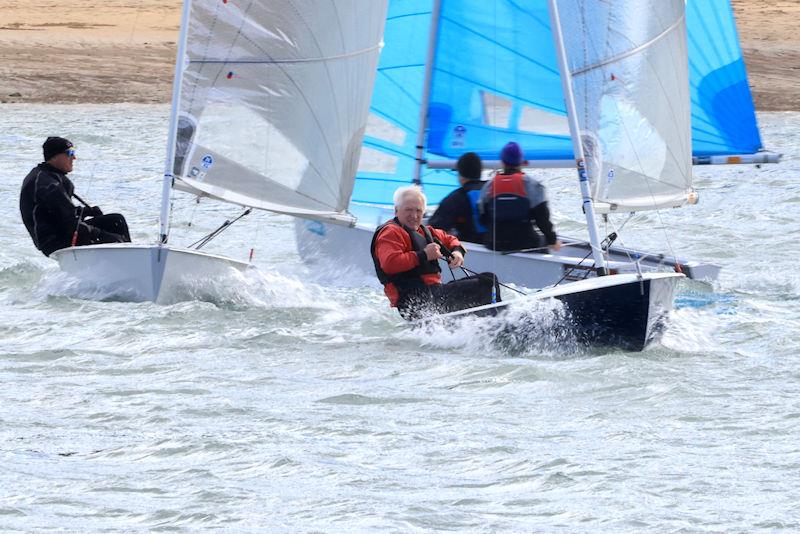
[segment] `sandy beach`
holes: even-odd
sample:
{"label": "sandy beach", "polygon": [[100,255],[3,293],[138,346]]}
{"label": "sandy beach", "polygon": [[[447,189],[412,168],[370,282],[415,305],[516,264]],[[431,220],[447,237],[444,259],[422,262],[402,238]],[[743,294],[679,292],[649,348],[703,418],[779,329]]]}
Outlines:
{"label": "sandy beach", "polygon": [[[115,102],[166,103],[170,99],[173,67],[181,4],[175,0],[159,2],[152,0],[91,0],[75,2],[66,7],[47,0],[5,0],[0,21],[0,102],[59,103],[108,103]],[[759,110],[800,110],[800,36],[795,29],[800,17],[800,0],[733,0],[737,21],[756,105]]]}

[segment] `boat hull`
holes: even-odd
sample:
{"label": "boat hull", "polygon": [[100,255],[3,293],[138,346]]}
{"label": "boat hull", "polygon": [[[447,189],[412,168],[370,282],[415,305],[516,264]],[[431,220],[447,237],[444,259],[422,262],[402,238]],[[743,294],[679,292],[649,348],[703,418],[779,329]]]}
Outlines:
{"label": "boat hull", "polygon": [[250,266],[246,263],[220,256],[187,249],[167,246],[121,243],[71,247],[54,252],[50,257],[57,261],[61,270],[80,284],[83,295],[92,295],[102,300],[114,300],[130,302],[144,302],[148,301],[164,304],[175,302],[190,293],[187,289],[231,274],[232,270],[242,271]]}
{"label": "boat hull", "polygon": [[[641,277],[629,274],[613,275],[580,281],[545,289],[522,298],[537,300],[555,299],[562,303],[566,312],[553,327],[567,330],[578,342],[595,347],[608,347],[640,352],[651,342],[658,339],[663,332],[669,312],[673,309],[674,296],[677,285],[686,276],[676,273],[644,273]],[[453,319],[470,315],[485,316],[501,315],[519,302],[515,300],[435,316],[419,320],[416,324]],[[526,328],[525,321],[521,321],[515,328]],[[532,321],[539,321],[542,317],[534,317]]]}
{"label": "boat hull", "polygon": [[[530,288],[540,288],[555,284],[562,280],[573,281],[594,276],[591,258],[583,260],[589,253],[589,247],[585,243],[564,238],[565,246],[557,253],[537,253],[533,252],[503,253],[490,250],[479,244],[463,243],[467,251],[466,264],[473,272],[494,272],[500,281]],[[369,249],[375,227],[364,224],[348,227],[301,219],[295,219],[295,232],[301,257],[316,269],[330,269],[339,273],[344,265],[349,269],[356,269],[368,276],[375,276]],[[610,255],[609,268],[616,273],[636,273],[636,265],[630,261],[630,257],[641,257],[639,264],[643,272],[673,271],[676,261],[681,264],[681,270],[689,278],[707,281],[716,280],[721,267],[712,264],[680,260],[659,255],[613,247]]]}

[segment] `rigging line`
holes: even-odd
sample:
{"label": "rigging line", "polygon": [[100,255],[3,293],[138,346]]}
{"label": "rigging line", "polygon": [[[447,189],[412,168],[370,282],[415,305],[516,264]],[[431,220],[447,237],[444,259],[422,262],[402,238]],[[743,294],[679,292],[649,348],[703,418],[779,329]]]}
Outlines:
{"label": "rigging line", "polygon": [[[73,247],[77,245],[78,234],[80,225],[83,221],[83,216],[85,209],[90,207],[88,203],[73,191],[72,196],[76,198],[82,205],[78,213],[76,225],[73,234],[72,233],[71,246]],[[98,159],[96,159],[93,164],[87,185],[87,191],[91,191],[91,186],[94,180]]]}
{"label": "rigging line", "polygon": [[131,32],[129,36],[128,43],[126,44],[130,45],[132,44],[134,35],[136,31],[138,23],[144,3],[142,2],[137,2],[138,6],[136,10],[133,25],[131,29]]}
{"label": "rigging line", "polygon": [[[434,237],[434,242],[439,245],[441,251],[445,259],[448,260],[453,257],[453,252],[449,249],[438,239]],[[483,273],[479,273],[467,268],[462,264],[461,268],[464,273],[468,275],[471,274],[477,276],[486,280],[493,279],[493,278]],[[496,275],[494,275],[494,280],[499,285],[521,294],[527,295],[527,293],[502,283],[496,280]]]}
{"label": "rigging line", "polygon": [[664,30],[658,35],[646,42],[638,46],[620,54],[594,64],[583,67],[572,72],[572,75],[575,76],[617,62],[622,59],[628,57],[648,48],[668,35],[677,28],[685,19],[685,14],[682,13],[678,20]]}
{"label": "rigging line", "polygon": [[633,217],[633,213],[631,213],[626,221],[624,221],[621,227],[617,229],[612,220],[610,216],[607,218],[607,222],[611,224],[615,234],[619,236],[620,243],[623,247],[625,254],[630,262],[633,263],[636,261],[631,255],[630,250],[626,247],[624,242],[621,236],[621,231],[627,223]]}
{"label": "rigging line", "polygon": [[241,214],[232,220],[227,220],[215,230],[188,246],[187,248],[191,248],[196,246],[197,251],[236,222],[252,212],[252,208],[248,208]]}

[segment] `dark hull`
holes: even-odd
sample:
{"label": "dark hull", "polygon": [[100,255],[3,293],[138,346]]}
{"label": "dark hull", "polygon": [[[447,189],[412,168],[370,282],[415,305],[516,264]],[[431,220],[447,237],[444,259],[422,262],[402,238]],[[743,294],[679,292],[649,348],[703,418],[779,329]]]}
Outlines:
{"label": "dark hull", "polygon": [[[644,275],[641,280],[632,275],[618,275],[568,284],[563,287],[546,290],[531,296],[534,298],[553,298],[563,303],[566,313],[559,313],[558,328],[564,328],[576,342],[592,346],[617,348],[625,350],[640,351],[649,343],[657,339],[663,332],[667,316],[673,305],[675,288],[682,275]],[[504,302],[498,304],[485,306],[437,316],[419,321],[423,324],[431,320],[466,316],[492,316],[503,314],[514,302]],[[525,324],[517,324],[514,328],[526,328]],[[531,330],[535,330],[535,325],[531,325]]]}
{"label": "dark hull", "polygon": [[607,346],[636,351],[642,350],[647,344],[656,339],[663,333],[667,314],[672,308],[673,297],[677,279],[666,279],[646,280],[562,295],[555,298],[564,303],[576,335],[580,341],[596,346]]}

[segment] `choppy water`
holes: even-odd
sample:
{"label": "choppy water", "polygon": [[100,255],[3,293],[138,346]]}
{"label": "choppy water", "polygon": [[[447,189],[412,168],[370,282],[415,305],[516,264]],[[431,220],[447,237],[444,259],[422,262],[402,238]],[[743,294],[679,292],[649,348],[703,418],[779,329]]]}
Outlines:
{"label": "choppy water", "polygon": [[[761,114],[764,144],[787,155],[779,166],[708,168],[695,171],[702,201],[697,207],[638,217],[626,226],[626,245],[672,248],[677,254],[721,263],[725,268],[714,289],[685,284],[664,341],[639,354],[590,351],[554,339],[498,339],[491,321],[466,323],[453,332],[437,329],[420,333],[404,329],[378,289],[353,275],[333,289],[313,281],[297,254],[289,217],[258,215],[236,225],[210,248],[244,259],[254,243],[259,273],[199,290],[205,298],[167,306],[91,301],[33,248],[17,214],[20,180],[40,159],[40,145],[46,135],[68,135],[79,147],[74,179],[79,194],[109,211],[124,212],[136,241],[151,241],[156,235],[167,110],[164,106],[0,106],[2,143],[0,297],[0,530],[188,530],[223,527],[235,531],[740,531],[800,529],[800,277],[797,273],[798,239],[800,114]],[[173,242],[185,245],[239,210],[211,203],[178,202]],[[580,217],[573,179],[546,178],[560,231],[580,235]]]}

